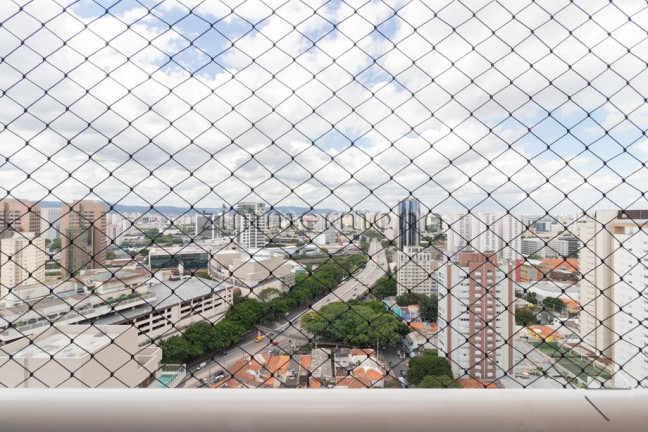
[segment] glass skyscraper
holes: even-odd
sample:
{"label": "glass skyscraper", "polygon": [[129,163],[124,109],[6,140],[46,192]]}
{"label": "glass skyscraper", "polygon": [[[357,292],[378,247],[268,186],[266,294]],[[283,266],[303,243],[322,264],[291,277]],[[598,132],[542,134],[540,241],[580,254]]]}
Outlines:
{"label": "glass skyscraper", "polygon": [[398,243],[400,251],[407,246],[417,246],[420,244],[421,234],[424,228],[421,222],[421,209],[420,202],[415,198],[407,198],[400,202],[399,206],[398,235]]}

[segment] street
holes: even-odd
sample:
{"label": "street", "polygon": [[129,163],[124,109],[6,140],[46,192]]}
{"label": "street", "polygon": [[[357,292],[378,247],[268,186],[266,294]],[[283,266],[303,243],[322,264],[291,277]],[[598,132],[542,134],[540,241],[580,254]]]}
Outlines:
{"label": "street", "polygon": [[[300,327],[301,317],[308,312],[317,311],[327,304],[341,300],[346,301],[356,298],[361,298],[367,294],[375,282],[386,273],[388,264],[386,255],[384,250],[377,251],[381,246],[379,241],[374,240],[370,243],[369,254],[370,258],[362,271],[339,285],[324,297],[309,307],[301,307],[293,309],[288,315],[273,322],[257,326],[257,330],[247,335],[240,341],[215,357],[198,371],[198,364],[192,365],[188,370],[187,378],[177,387],[198,387],[203,386],[202,380],[206,379],[211,386],[215,371],[225,370],[242,357],[275,350],[291,354],[296,350],[310,341],[312,336]],[[401,366],[395,366],[394,375],[398,376]],[[400,361],[406,361],[395,358],[391,361],[396,365]],[[259,342],[254,341],[259,335],[263,336],[263,340]],[[278,345],[271,345],[274,341]]]}

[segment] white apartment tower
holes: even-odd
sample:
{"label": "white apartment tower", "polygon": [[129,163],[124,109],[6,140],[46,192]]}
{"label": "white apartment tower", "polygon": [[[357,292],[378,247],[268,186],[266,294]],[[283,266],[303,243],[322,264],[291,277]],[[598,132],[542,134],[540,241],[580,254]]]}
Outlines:
{"label": "white apartment tower", "polygon": [[[584,217],[578,224],[578,235],[581,245],[579,256],[580,271],[583,278],[580,283],[580,299],[582,310],[580,314],[580,337],[586,345],[595,350],[597,354],[612,358],[613,337],[612,324],[613,310],[612,306],[613,290],[613,250],[615,233],[625,233],[625,227],[636,225],[619,210],[598,210]],[[631,215],[635,212],[626,212]]]}
{"label": "white apartment tower", "polygon": [[266,225],[265,204],[253,202],[240,202],[236,208],[236,219],[237,241],[244,249],[256,248],[263,248],[267,243],[266,232]]}
{"label": "white apartment tower", "polygon": [[397,290],[397,295],[408,293],[422,294],[427,296],[431,296],[437,293],[436,266],[437,261],[433,261],[431,251],[420,246],[405,246],[402,251],[398,251]]}
{"label": "white apartment tower", "polygon": [[0,240],[0,298],[4,298],[14,287],[43,283],[45,282],[45,264],[47,260],[47,255],[45,252],[45,239],[42,235],[37,237],[34,233],[28,232],[23,233],[16,233],[11,237]]}
{"label": "white apartment tower", "polygon": [[[645,348],[648,344],[648,329],[642,324],[648,321],[648,258],[642,258],[648,255],[648,232],[638,226],[616,226],[614,239],[613,274],[613,339],[612,358],[615,365],[614,386],[624,388],[648,387],[648,352]],[[640,262],[637,257],[642,257]]]}
{"label": "white apartment tower", "polygon": [[514,292],[512,278],[513,266],[511,262],[499,267],[496,254],[476,253],[461,253],[456,256],[457,260],[447,262],[438,270],[438,323],[439,329],[438,338],[439,354],[449,359],[455,378],[469,377],[485,381],[494,381],[508,374],[514,365],[513,328],[515,320],[513,313]]}
{"label": "white apartment tower", "polygon": [[509,214],[505,214],[499,221],[499,241],[500,245],[497,249],[499,255],[503,261],[514,261],[522,257],[522,235],[525,230],[523,223],[515,215]]}

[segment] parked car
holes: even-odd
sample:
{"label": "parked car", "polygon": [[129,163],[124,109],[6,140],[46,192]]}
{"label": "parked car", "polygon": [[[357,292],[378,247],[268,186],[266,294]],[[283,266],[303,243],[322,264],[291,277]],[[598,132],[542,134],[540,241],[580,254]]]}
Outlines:
{"label": "parked car", "polygon": [[205,362],[201,362],[203,363],[200,363],[198,367],[197,366],[196,370],[200,370],[206,366],[208,364]]}
{"label": "parked car", "polygon": [[401,369],[400,372],[401,377],[406,377],[406,374],[404,369]]}
{"label": "parked car", "polygon": [[213,382],[216,383],[223,379],[226,376],[222,373],[215,375]]}

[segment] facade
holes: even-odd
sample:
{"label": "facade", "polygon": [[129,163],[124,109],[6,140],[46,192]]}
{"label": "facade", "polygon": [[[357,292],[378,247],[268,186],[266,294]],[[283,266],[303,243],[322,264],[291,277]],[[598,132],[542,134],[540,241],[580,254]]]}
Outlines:
{"label": "facade", "polygon": [[514,291],[511,276],[513,266],[511,262],[499,267],[496,254],[460,253],[456,262],[449,262],[439,269],[438,282],[439,297],[438,338],[439,353],[449,359],[456,378],[468,377],[488,381],[497,380],[510,372],[514,365],[513,328],[515,321],[513,313]]}
{"label": "facade", "polygon": [[43,236],[47,239],[52,240],[61,237],[61,223],[62,211],[60,207],[52,208],[53,207],[41,208],[41,225],[40,230]]}
{"label": "facade", "polygon": [[407,246],[402,250],[398,252],[397,283],[397,294],[401,295],[405,293],[415,293],[430,296],[437,293],[436,271],[439,264],[432,259],[432,254],[430,250],[419,246]]}
{"label": "facade", "polygon": [[499,240],[500,244],[497,249],[499,254],[503,261],[514,261],[522,257],[522,248],[521,243],[522,239],[522,235],[525,230],[524,225],[520,219],[514,215],[510,214],[506,214],[498,221],[499,227]]}
{"label": "facade", "polygon": [[185,270],[193,270],[206,269],[209,262],[209,252],[205,249],[194,245],[192,246],[181,246],[158,248],[152,248],[149,250],[148,263],[151,269],[154,270],[165,268],[177,268],[181,263]]}
{"label": "facade", "polygon": [[[615,369],[613,376],[614,386],[624,388],[648,387],[648,352],[645,348],[648,344],[648,329],[642,323],[648,322],[648,291],[644,290],[648,283],[648,258],[644,258],[638,263],[638,257],[644,257],[648,251],[648,233],[638,227],[629,226],[623,228],[624,233],[616,232],[614,237],[613,276],[613,337],[612,358]],[[622,227],[617,227],[618,232]]]}
{"label": "facade", "polygon": [[[584,344],[595,350],[596,354],[611,358],[613,338],[612,322],[613,310],[612,302],[613,296],[613,258],[614,236],[618,233],[625,233],[625,229],[638,225],[620,211],[616,210],[598,210],[584,217],[578,224],[578,235],[582,246],[580,250],[579,258],[580,270],[583,278],[580,283],[580,299],[583,310],[580,315],[580,336]],[[643,216],[648,218],[648,214],[644,215],[639,213],[627,212],[633,216]]]}
{"label": "facade", "polygon": [[130,326],[107,326],[65,325],[52,327],[35,338],[23,338],[2,347],[0,351],[0,384],[5,387],[16,388],[133,388],[144,384],[153,377],[160,367],[163,350],[155,345],[144,349],[138,347],[137,330]]}
{"label": "facade", "polygon": [[0,239],[0,299],[4,299],[10,291],[17,287],[35,284],[43,284],[45,281],[45,264],[48,258],[45,252],[45,240],[43,236],[35,237],[35,233],[14,233],[13,237]]}
{"label": "facade", "polygon": [[425,230],[425,220],[421,214],[421,206],[419,201],[415,198],[407,198],[399,203],[398,210],[398,214],[397,223],[398,221],[397,235],[399,250],[403,251],[405,247],[415,247],[420,245],[420,240]]}
{"label": "facade", "polygon": [[2,199],[0,202],[0,236],[7,230],[22,232],[32,232],[38,235],[41,233],[41,209],[40,204],[36,204],[26,200],[16,199]]}
{"label": "facade", "polygon": [[83,200],[70,204],[62,203],[61,231],[62,235],[61,244],[61,272],[63,277],[73,274],[83,269],[98,269],[105,268],[106,262],[107,233],[106,210],[105,204]]}
{"label": "facade", "polygon": [[267,243],[267,238],[265,233],[266,229],[266,225],[265,204],[253,202],[240,202],[236,208],[236,238],[240,246],[247,249],[252,248],[263,248]]}

